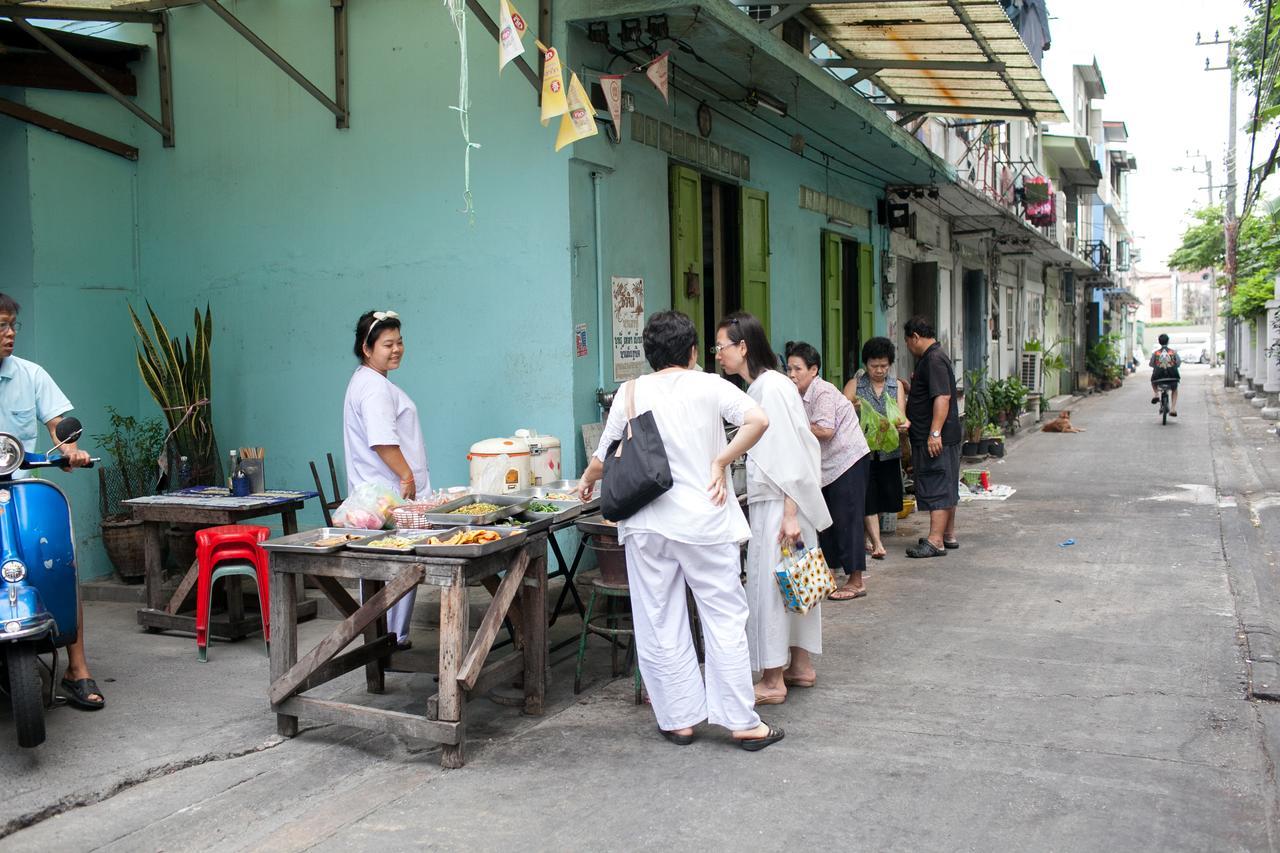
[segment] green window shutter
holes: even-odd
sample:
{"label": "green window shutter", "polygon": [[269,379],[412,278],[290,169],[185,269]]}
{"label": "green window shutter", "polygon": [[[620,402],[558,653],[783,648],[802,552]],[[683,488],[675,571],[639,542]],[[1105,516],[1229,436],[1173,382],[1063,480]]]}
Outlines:
{"label": "green window shutter", "polygon": [[708,356],[702,331],[704,324],[702,218],[701,182],[699,173],[683,166],[672,166],[670,172],[670,201],[671,209],[672,307],[690,317],[699,331],[699,359],[702,363]]}
{"label": "green window shutter", "polygon": [[741,250],[741,271],[742,279],[741,300],[743,309],[759,318],[768,334],[770,329],[770,275],[768,193],[761,191],[742,187],[740,200]]}
{"label": "green window shutter", "polygon": [[859,290],[859,328],[862,339],[859,345],[875,335],[875,304],[874,249],[870,244],[860,244],[858,258]]}
{"label": "green window shutter", "polygon": [[844,327],[842,241],[839,235],[824,231],[822,235],[823,247],[823,281],[822,306],[823,328],[822,347],[823,377],[839,387],[843,385],[844,367]]}

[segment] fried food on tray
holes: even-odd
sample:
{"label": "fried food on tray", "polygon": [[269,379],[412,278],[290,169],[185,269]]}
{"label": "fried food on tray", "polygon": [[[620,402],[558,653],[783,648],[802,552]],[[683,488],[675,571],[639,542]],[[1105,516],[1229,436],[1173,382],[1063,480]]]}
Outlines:
{"label": "fried food on tray", "polygon": [[579,502],[579,499],[577,495],[563,492],[551,492],[544,495],[544,500],[567,501]]}
{"label": "fried food on tray", "polygon": [[322,548],[326,548],[363,538],[363,534],[340,534],[315,540],[306,544],[311,547]]}
{"label": "fried food on tray", "polygon": [[[458,532],[448,537],[444,538],[433,536],[428,539],[426,544],[436,546],[471,545],[484,544],[500,540],[502,536],[497,532],[489,530],[468,530]],[[524,531],[514,530],[511,536]]]}

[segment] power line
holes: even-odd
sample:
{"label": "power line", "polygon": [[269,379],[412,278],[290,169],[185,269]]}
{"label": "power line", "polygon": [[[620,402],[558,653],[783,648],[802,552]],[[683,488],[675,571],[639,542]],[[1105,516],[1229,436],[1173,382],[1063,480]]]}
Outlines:
{"label": "power line", "polygon": [[[1255,199],[1250,196],[1253,188],[1253,166],[1257,135],[1260,131],[1259,124],[1260,104],[1263,88],[1263,81],[1266,70],[1269,46],[1269,32],[1272,4],[1273,0],[1267,0],[1264,22],[1264,28],[1261,60],[1258,67],[1255,95],[1255,105],[1252,118],[1252,127],[1249,162],[1247,173],[1245,199],[1242,211],[1241,218],[1246,218]],[[1260,194],[1261,181],[1256,188]]]}

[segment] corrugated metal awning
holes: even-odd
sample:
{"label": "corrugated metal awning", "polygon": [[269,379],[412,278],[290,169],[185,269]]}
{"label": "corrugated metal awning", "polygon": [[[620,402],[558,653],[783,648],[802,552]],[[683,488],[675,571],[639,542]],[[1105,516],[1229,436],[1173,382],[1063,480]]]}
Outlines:
{"label": "corrugated metal awning", "polygon": [[833,58],[814,58],[819,64],[832,69],[852,69],[851,83],[867,78],[891,99],[881,105],[904,116],[935,114],[1025,118],[1043,122],[1065,122],[1069,120],[998,0],[815,0],[783,4],[778,16],[802,14],[805,23],[837,56]]}

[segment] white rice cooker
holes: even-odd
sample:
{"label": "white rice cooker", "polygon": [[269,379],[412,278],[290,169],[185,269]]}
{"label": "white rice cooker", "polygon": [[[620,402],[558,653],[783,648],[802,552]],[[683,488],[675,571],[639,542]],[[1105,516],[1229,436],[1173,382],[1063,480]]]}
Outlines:
{"label": "white rice cooker", "polygon": [[562,468],[561,440],[552,436],[539,435],[536,430],[520,429],[515,432],[516,440],[527,442],[530,452],[531,483],[536,487],[565,479]]}
{"label": "white rice cooker", "polygon": [[490,438],[472,444],[468,457],[470,464],[470,488],[474,493],[502,495],[531,487],[531,456],[529,443],[520,438]]}

